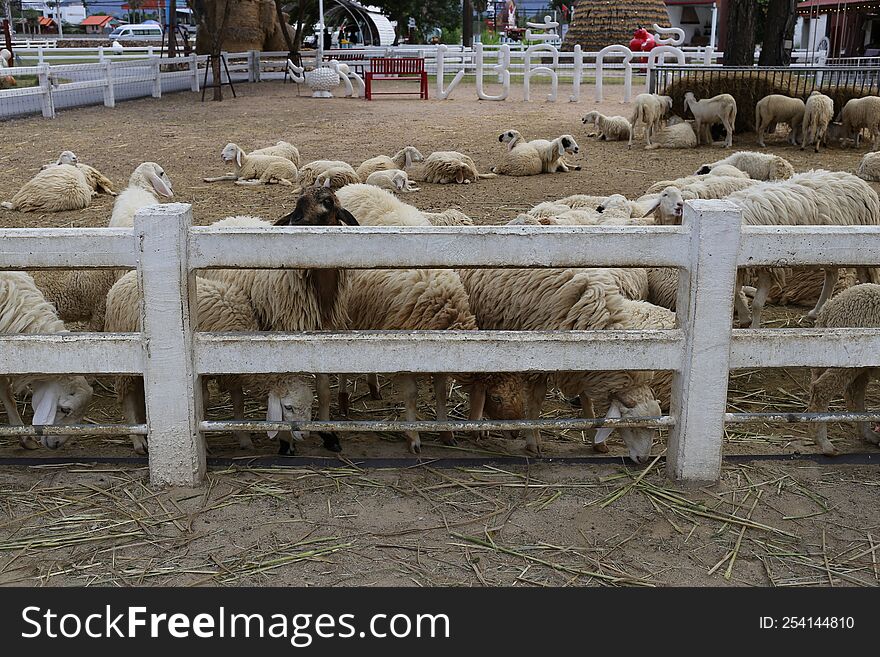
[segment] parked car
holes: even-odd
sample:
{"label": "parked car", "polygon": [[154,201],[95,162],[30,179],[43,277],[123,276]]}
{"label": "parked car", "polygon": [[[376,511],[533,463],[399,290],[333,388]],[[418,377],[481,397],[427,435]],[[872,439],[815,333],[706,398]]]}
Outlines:
{"label": "parked car", "polygon": [[161,41],[163,37],[162,27],[157,24],[128,24],[118,26],[107,36],[111,42],[116,41]]}

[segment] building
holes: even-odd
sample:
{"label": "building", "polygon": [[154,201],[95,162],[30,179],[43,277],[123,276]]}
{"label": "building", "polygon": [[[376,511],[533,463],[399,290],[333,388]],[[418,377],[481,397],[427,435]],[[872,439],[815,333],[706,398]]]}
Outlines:
{"label": "building", "polygon": [[684,45],[689,46],[718,46],[721,29],[719,22],[719,7],[722,3],[703,0],[666,0],[665,4],[669,15],[669,19],[672,26],[681,28],[685,33]]}
{"label": "building", "polygon": [[111,16],[103,15],[93,15],[85,18],[80,25],[84,27],[87,34],[102,34],[111,30],[111,28],[120,22]]}
{"label": "building", "polygon": [[[40,12],[42,17],[53,19],[57,23],[58,19],[65,24],[78,25],[86,18],[87,12],[82,0],[53,0],[41,2],[22,0],[22,11],[32,10]],[[44,27],[41,23],[41,30],[45,31]],[[54,29],[57,33],[57,24]]]}
{"label": "building", "polygon": [[875,56],[880,55],[880,2],[876,0],[807,0],[798,4],[797,9],[799,17],[796,27],[793,47],[811,51],[821,50],[822,40],[827,37],[827,53],[829,57],[838,57]]}

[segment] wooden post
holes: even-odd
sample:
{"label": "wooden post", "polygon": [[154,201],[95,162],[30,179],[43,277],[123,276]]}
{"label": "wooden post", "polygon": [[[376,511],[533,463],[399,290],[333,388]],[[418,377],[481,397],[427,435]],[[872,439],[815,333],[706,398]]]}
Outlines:
{"label": "wooden post", "polygon": [[113,108],[115,107],[115,91],[113,75],[113,66],[111,60],[104,60],[103,65],[106,84],[104,88],[104,103],[106,107]]}
{"label": "wooden post", "polygon": [[260,63],[260,51],[256,50],[249,50],[248,62],[249,66],[248,75],[249,82],[255,83],[256,82],[260,82],[261,78]]}
{"label": "wooden post", "polygon": [[195,307],[195,276],[188,268],[188,238],[192,220],[191,205],[170,203],[142,208],[135,217],[134,232],[138,253],[138,276],[143,302],[141,312],[144,348],[144,386],[147,416],[151,482],[156,485],[195,486],[204,479],[206,466],[204,442],[198,430],[197,410],[202,408],[200,383],[193,364],[192,331],[196,318],[190,315],[190,309]]}
{"label": "wooden post", "polygon": [[691,482],[715,482],[720,474],[728,382],[733,298],[741,233],[741,211],[729,202],[722,200],[698,200],[685,203],[683,225],[690,230],[690,272],[680,271],[677,301],[677,319],[684,333],[683,359],[680,370],[674,375],[670,413],[676,418],[676,423],[669,436],[667,458],[667,474],[673,479]]}

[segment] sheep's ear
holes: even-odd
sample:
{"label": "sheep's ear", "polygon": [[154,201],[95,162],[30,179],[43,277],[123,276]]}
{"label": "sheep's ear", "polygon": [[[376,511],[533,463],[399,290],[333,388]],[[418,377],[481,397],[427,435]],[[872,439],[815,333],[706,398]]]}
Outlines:
{"label": "sheep's ear", "polygon": [[326,177],[322,186],[325,188],[331,188],[331,184],[332,184],[331,178],[327,177],[327,179]]}
{"label": "sheep's ear", "polygon": [[704,175],[710,173],[711,169],[709,165],[705,165],[703,166],[697,170],[696,175]]}
{"label": "sheep's ear", "polygon": [[557,149],[558,155],[559,157],[563,157],[565,153],[565,148],[563,144],[563,140],[560,139],[557,144]]}
{"label": "sheep's ear", "polygon": [[289,226],[293,225],[292,223],[292,219],[294,215],[295,211],[283,216],[274,222],[273,226]]}
{"label": "sheep's ear", "polygon": [[[280,396],[271,391],[268,397],[266,419],[268,421],[281,421],[283,418],[283,411]],[[278,431],[267,431],[267,434],[270,439],[276,438]]]}
{"label": "sheep's ear", "polygon": [[464,172],[460,170],[456,173],[456,182],[460,184],[464,182]]}
{"label": "sheep's ear", "polygon": [[412,163],[412,156],[410,150],[406,149],[408,150],[405,150],[405,159],[404,168],[407,169],[411,167]]}
{"label": "sheep's ear", "polygon": [[152,186],[157,193],[165,197],[173,197],[173,193],[170,187],[161,177],[151,171],[148,175]]}
{"label": "sheep's ear", "polygon": [[659,208],[661,202],[661,198],[659,196],[654,203],[642,216],[642,218],[649,216]]}
{"label": "sheep's ear", "polygon": [[360,225],[356,218],[347,209],[343,208],[339,208],[336,213],[337,218],[347,225],[354,226],[358,226]]}
{"label": "sheep's ear", "polygon": [[[594,444],[605,442],[612,432],[614,428],[598,428],[593,439]],[[621,411],[617,401],[613,400],[610,405],[605,417],[608,419],[621,418]]]}
{"label": "sheep's ear", "polygon": [[238,168],[242,166],[242,151],[239,147],[237,150],[236,148],[236,157],[235,157]]}
{"label": "sheep's ear", "polygon": [[31,401],[34,412],[32,423],[34,425],[48,425],[53,424],[56,416],[58,402],[60,397],[60,387],[57,383],[51,382],[43,382],[35,385]]}

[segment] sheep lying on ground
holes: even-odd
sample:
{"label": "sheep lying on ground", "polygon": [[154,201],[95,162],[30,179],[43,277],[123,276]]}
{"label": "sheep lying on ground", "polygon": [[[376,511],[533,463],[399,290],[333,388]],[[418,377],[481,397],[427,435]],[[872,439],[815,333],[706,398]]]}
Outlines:
{"label": "sheep lying on ground", "polygon": [[662,149],[674,149],[695,148],[698,144],[697,137],[695,132],[691,123],[684,121],[659,128],[651,135],[654,141],[645,146],[645,150]]}
{"label": "sheep lying on ground", "polygon": [[221,159],[228,164],[233,164],[235,169],[234,173],[221,176],[204,178],[204,182],[212,182],[232,180],[237,184],[246,185],[271,184],[275,183],[291,186],[295,184],[299,176],[297,167],[289,158],[270,155],[246,155],[238,145],[230,142],[221,150]]}
{"label": "sheep lying on ground", "polygon": [[840,121],[847,136],[855,139],[855,147],[859,146],[862,130],[867,130],[871,133],[872,143],[872,151],[880,149],[880,97],[874,96],[865,96],[867,97],[850,99],[844,106],[840,115]]}
{"label": "sheep lying on ground", "polygon": [[5,201],[0,204],[4,209],[26,212],[56,212],[83,209],[89,206],[93,195],[93,191],[83,171],[74,165],[62,164],[41,170],[36,176],[22,186],[10,201]]}
{"label": "sheep lying on ground", "polygon": [[383,189],[368,184],[353,184],[342,188],[336,192],[336,196],[341,206],[362,224],[375,226],[380,225],[394,226],[405,225],[431,225],[427,217],[417,208],[402,201]]}
{"label": "sheep lying on ground", "polygon": [[632,126],[626,118],[621,116],[606,116],[595,110],[586,114],[582,120],[582,124],[593,124],[598,131],[598,136],[600,140],[606,141],[620,141],[631,138]]}
{"label": "sheep lying on ground", "polygon": [[46,168],[63,164],[72,165],[76,165],[78,162],[78,158],[76,154],[68,150],[66,150],[61,152],[57,160],[43,165],[41,166],[41,170],[48,169]]}
{"label": "sheep lying on ground", "polygon": [[794,98],[780,94],[771,94],[759,100],[755,108],[755,117],[757,140],[760,146],[765,147],[764,137],[772,127],[775,131],[776,124],[787,123],[790,128],[788,142],[796,146],[798,137],[801,133],[805,110],[805,102],[798,98]]}
{"label": "sheep lying on ground", "polygon": [[685,108],[690,110],[694,117],[694,131],[700,144],[705,140],[711,145],[712,140],[709,131],[712,125],[721,123],[727,134],[724,147],[728,148],[732,145],[732,141],[737,111],[736,102],[733,96],[723,93],[708,99],[697,100],[692,92],[687,92],[684,97]]}
{"label": "sheep lying on ground", "polygon": [[650,186],[646,192],[648,195],[662,192],[666,188],[671,186],[679,189],[685,200],[723,198],[730,194],[759,184],[759,182],[742,175],[728,176],[705,174],[698,174],[669,181],[659,181]]}
{"label": "sheep lying on ground", "polygon": [[490,170],[497,174],[512,176],[527,176],[540,174],[543,170],[543,162],[540,151],[524,139],[520,132],[514,130],[509,130],[499,135],[498,141],[507,144],[507,149],[497,165]]}
{"label": "sheep lying on ground", "polygon": [[134,225],[134,216],[138,210],[149,205],[160,204],[160,197],[169,198],[173,197],[172,185],[164,170],[159,164],[152,162],[146,162],[139,165],[130,176],[128,186],[120,193],[115,201],[109,224],[110,227],[130,227]]}
{"label": "sheep lying on ground", "polygon": [[803,139],[801,145],[803,151],[807,144],[813,143],[815,152],[819,153],[819,144],[825,142],[826,134],[834,115],[834,104],[831,98],[817,91],[813,91],[807,99],[803,123]]}
{"label": "sheep lying on ground", "polygon": [[[15,376],[0,376],[0,400],[4,404],[9,424],[20,426],[23,424],[13,395],[27,387],[32,388],[33,425],[60,424],[79,424],[84,416],[93,392],[83,376],[52,375],[37,375]],[[0,273],[0,334],[56,334],[66,332],[63,322],[58,317],[53,306],[43,297],[31,276],[23,272],[6,271]],[[43,445],[55,449],[65,443],[69,437],[62,435],[52,435],[41,438]],[[37,449],[38,443],[30,436],[22,436],[19,441],[25,449]]]}
{"label": "sheep lying on ground", "polygon": [[537,149],[542,161],[542,173],[568,172],[572,170],[580,170],[581,166],[567,164],[564,159],[565,154],[578,154],[580,150],[576,141],[572,135],[562,135],[552,140],[532,140],[527,143]]}
{"label": "sheep lying on ground", "polygon": [[413,163],[420,162],[424,159],[419,150],[412,146],[407,146],[397,152],[393,157],[381,155],[365,160],[361,165],[357,167],[356,172],[361,181],[365,181],[373,173],[384,170],[403,170],[405,171],[411,167]]}
{"label": "sheep lying on ground", "polygon": [[348,164],[342,161],[326,160],[317,160],[304,165],[299,171],[299,182],[301,186],[297,193],[310,186],[315,185],[324,186],[329,180],[329,187],[334,190],[338,190],[346,185],[355,184],[362,182],[355,170]]}
{"label": "sheep lying on ground", "polygon": [[451,208],[439,213],[421,212],[433,226],[471,226],[475,224],[472,219],[459,210]]}
{"label": "sheep lying on ground", "polygon": [[704,165],[697,170],[696,175],[708,174],[718,167],[724,165],[732,166],[746,173],[750,178],[763,181],[788,179],[794,174],[794,170],[790,162],[780,156],[776,155],[751,151],[740,151],[713,163]]}
{"label": "sheep lying on ground", "polygon": [[[846,403],[849,412],[864,412],[866,391],[869,381],[878,374],[877,368],[816,368],[812,370],[809,402],[806,413],[827,413],[832,399],[842,393]],[[868,283],[846,289],[827,303],[819,314],[815,325],[820,328],[880,328],[880,285]],[[827,436],[827,423],[810,424],[811,436],[825,455],[835,456],[838,452]],[[872,428],[868,422],[856,422],[862,438],[871,444],[880,445],[880,423],[874,423]]]}
{"label": "sheep lying on ground", "polygon": [[452,183],[467,184],[481,178],[492,178],[497,177],[495,173],[480,174],[472,158],[457,151],[434,151],[424,161],[423,176],[424,180],[430,183],[447,184]]}
{"label": "sheep lying on ground", "polygon": [[[209,398],[208,381],[213,378],[221,389],[230,393],[234,420],[245,420],[245,390],[253,397],[267,398],[267,420],[290,422],[310,420],[313,396],[312,377],[303,375],[260,375],[227,375],[203,378],[203,403],[207,406]],[[196,281],[198,305],[198,331],[223,332],[254,332],[260,329],[247,294],[238,287],[222,282],[198,277]],[[106,326],[109,332],[141,332],[139,290],[136,272],[131,271],[117,281],[107,295],[107,309]],[[128,423],[134,424],[144,423],[146,419],[142,378],[135,377],[115,377],[115,389]],[[303,440],[303,432],[284,432],[280,442],[282,454],[293,454],[293,446],[289,439]],[[254,449],[251,437],[247,431],[238,431],[233,433],[243,449]],[[147,448],[145,436],[132,435],[131,439],[136,453],[145,455]],[[329,434],[322,436],[327,447],[338,446],[338,441]],[[274,437],[277,432],[272,432],[269,437]]]}
{"label": "sheep lying on ground", "polygon": [[652,138],[655,132],[660,129],[663,117],[672,109],[673,101],[671,97],[644,93],[636,96],[633,102],[633,113],[630,119],[631,130],[628,145],[632,146],[633,134],[638,123],[643,122],[646,127],[646,141],[648,145],[652,145]]}
{"label": "sheep lying on ground", "polygon": [[300,167],[300,154],[297,148],[288,142],[284,141],[278,141],[275,145],[254,150],[249,153],[247,157],[254,156],[266,156],[281,157],[290,160],[296,167]]}
{"label": "sheep lying on ground", "polygon": [[404,171],[399,169],[388,169],[375,172],[366,177],[365,184],[376,186],[394,192],[416,192],[421,190],[409,180],[408,174]]}
{"label": "sheep lying on ground", "polygon": [[863,156],[858,169],[857,174],[863,180],[876,182],[880,181],[880,152],[870,152]]}

